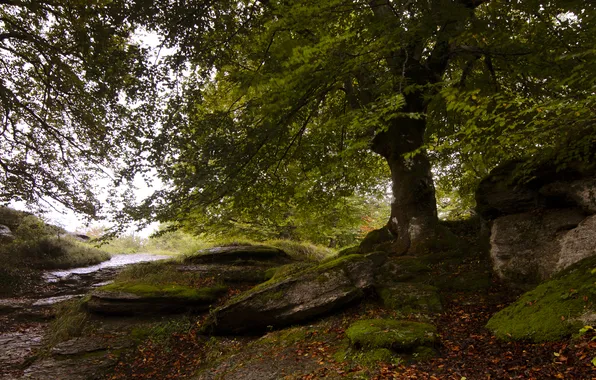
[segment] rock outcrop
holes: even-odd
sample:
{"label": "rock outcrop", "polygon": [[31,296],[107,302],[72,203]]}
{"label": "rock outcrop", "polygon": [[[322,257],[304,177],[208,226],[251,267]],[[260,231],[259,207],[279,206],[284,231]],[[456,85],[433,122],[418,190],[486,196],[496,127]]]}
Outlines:
{"label": "rock outcrop", "polygon": [[291,257],[282,250],[274,247],[259,245],[248,245],[244,246],[236,246],[216,247],[198,251],[196,254],[185,259],[185,264],[249,264],[252,262],[256,262],[260,264],[270,264],[289,263],[293,261]]}
{"label": "rock outcrop", "polygon": [[204,326],[207,333],[227,335],[259,332],[269,329],[283,327],[308,320],[336,310],[347,305],[362,300],[366,290],[372,288],[374,282],[373,273],[376,262],[364,255],[350,255],[292,274],[285,278],[275,278],[260,285],[232,300],[222,307],[214,310],[209,321]]}
{"label": "rock outcrop", "polygon": [[585,170],[578,166],[559,171],[553,166],[544,165],[533,172],[531,181],[516,183],[516,170],[524,164],[518,161],[508,163],[494,169],[488,177],[481,182],[476,194],[477,210],[483,217],[491,223],[490,251],[495,273],[513,286],[524,288],[535,285],[584,258],[596,255],[596,207],[596,174],[592,171]]}
{"label": "rock outcrop", "polygon": [[93,291],[87,305],[88,310],[95,313],[109,315],[133,315],[162,314],[188,312],[196,312],[208,310],[210,305],[214,303],[227,289],[221,286],[195,289],[179,286],[171,286],[160,288],[147,286],[111,284]]}
{"label": "rock outcrop", "polygon": [[9,227],[0,224],[0,243],[7,243],[12,242],[15,238],[15,237]]}

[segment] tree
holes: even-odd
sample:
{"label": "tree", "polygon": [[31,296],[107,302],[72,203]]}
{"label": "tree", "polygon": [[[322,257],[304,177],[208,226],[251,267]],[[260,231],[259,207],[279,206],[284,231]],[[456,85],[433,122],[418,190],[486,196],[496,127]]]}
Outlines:
{"label": "tree", "polygon": [[[208,206],[226,203],[247,211],[277,201],[321,202],[321,207],[343,196],[382,189],[385,177],[379,158],[390,168],[393,196],[388,227],[395,239],[392,250],[398,253],[417,251],[437,230],[437,215],[434,186],[427,149],[435,160],[443,162],[444,174],[466,165],[468,171],[478,163],[486,169],[511,156],[542,152],[547,147],[561,153],[559,133],[566,132],[572,142],[584,130],[594,139],[593,85],[585,85],[578,79],[593,71],[594,22],[594,9],[582,1],[433,0],[429,1],[353,0],[247,1],[192,1],[145,5],[146,24],[164,36],[163,44],[178,51],[166,64],[184,74],[170,96],[153,156],[160,164],[159,173],[169,186],[146,201],[143,208],[160,220],[188,221],[193,212],[201,209],[207,217],[218,218],[223,215],[209,212]],[[545,102],[551,105],[550,115],[544,119],[529,114]],[[578,113],[585,116],[578,130],[564,125],[566,119]],[[575,156],[587,160],[593,152],[587,144],[579,144]],[[556,121],[556,126],[535,136],[532,131]],[[567,116],[558,119],[558,109]]]}
{"label": "tree", "polygon": [[95,189],[97,178],[122,178],[126,173],[121,171],[130,158],[136,156],[147,133],[147,127],[139,124],[142,114],[149,111],[150,103],[134,107],[147,98],[149,73],[146,57],[147,52],[131,40],[136,25],[130,17],[131,7],[126,1],[26,0],[0,0],[0,202],[22,200],[32,204],[38,204],[45,199],[52,199],[75,211],[96,217],[100,206]]}

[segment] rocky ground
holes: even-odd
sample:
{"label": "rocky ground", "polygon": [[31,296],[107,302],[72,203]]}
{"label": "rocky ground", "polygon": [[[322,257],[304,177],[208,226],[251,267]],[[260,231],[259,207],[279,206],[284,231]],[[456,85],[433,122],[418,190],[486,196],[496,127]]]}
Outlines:
{"label": "rocky ground", "polygon": [[[84,275],[76,280],[68,277],[50,285],[44,297],[4,300],[0,304],[2,323],[0,334],[0,378],[7,379],[322,379],[595,379],[596,342],[593,330],[575,339],[565,338],[555,342],[505,342],[485,327],[489,318],[516,299],[518,294],[492,278],[483,253],[475,248],[462,251],[451,249],[426,256],[389,258],[382,253],[347,255],[320,264],[298,261],[275,248],[240,248],[236,256],[230,248],[204,252],[200,257],[158,267],[159,272],[170,271],[193,281],[191,289],[178,283],[167,286],[132,282],[94,287],[107,281],[115,271]],[[62,303],[58,308],[51,306],[48,297],[71,297],[82,290],[93,290],[86,300]],[[591,305],[593,283],[571,293],[566,297]],[[52,335],[58,323],[84,326],[80,330],[58,337]],[[155,275],[149,266],[142,270],[149,276]],[[209,303],[209,312],[201,306],[205,302]],[[529,300],[540,307],[540,299]],[[576,326],[562,320],[565,326]],[[59,317],[52,319],[56,309]]]}

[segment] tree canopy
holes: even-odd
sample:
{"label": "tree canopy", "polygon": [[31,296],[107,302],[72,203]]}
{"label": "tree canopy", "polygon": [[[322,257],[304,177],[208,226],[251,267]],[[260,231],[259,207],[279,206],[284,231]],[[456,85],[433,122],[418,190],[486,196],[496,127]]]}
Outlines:
{"label": "tree canopy", "polygon": [[[71,55],[55,58],[78,77],[72,93],[50,92],[57,100],[75,98],[90,120],[55,101],[53,123],[29,122],[22,116],[13,123],[17,132],[31,124],[54,142],[51,126],[86,132],[76,138],[84,144],[100,124],[121,150],[99,150],[104,158],[143,148],[143,155],[166,185],[137,208],[128,209],[129,217],[173,221],[192,229],[198,225],[243,226],[254,223],[285,233],[288,215],[310,215],[326,224],[346,200],[384,194],[390,182],[393,196],[387,226],[395,240],[393,251],[411,251],[435,230],[437,219],[435,183],[442,198],[457,196],[467,205],[475,183],[500,161],[522,157],[553,161],[562,166],[572,161],[594,162],[595,8],[583,0],[431,0],[227,1],[168,1],[96,2],[89,6],[64,3],[61,10],[73,8],[86,17],[79,20],[47,15],[56,2],[38,8],[8,1],[2,6],[8,17],[16,17],[23,8],[44,22],[28,33],[52,41],[47,30],[83,30],[78,41],[62,35],[61,43],[96,47]],[[142,87],[150,67],[129,36],[136,26],[158,34],[162,46],[175,52],[155,63],[162,73],[155,87]],[[37,113],[46,112],[43,76],[23,72],[22,89],[35,85],[39,96],[17,98],[35,105]],[[26,172],[34,172],[26,159],[17,160],[7,154],[8,170],[20,162]],[[150,118],[133,118],[141,104]],[[95,30],[109,30],[109,38],[92,37]],[[83,149],[67,157],[96,157]],[[109,67],[114,59],[114,69],[95,72],[88,67]],[[139,161],[131,161],[130,174],[141,167]],[[73,194],[82,194],[73,187],[81,177],[69,182]],[[138,95],[152,88],[150,101]],[[7,38],[0,41],[10,49],[15,42]],[[20,139],[2,137],[15,146]],[[36,66],[54,68],[44,60]],[[45,50],[29,42],[28,49]],[[31,156],[27,144],[19,148]]]}
{"label": "tree canopy", "polygon": [[594,9],[583,1],[507,1],[439,0],[427,2],[377,0],[373,1],[341,0],[326,1],[297,1],[185,2],[183,9],[174,4],[152,7],[148,23],[164,36],[164,45],[179,49],[171,63],[185,71],[176,92],[170,93],[156,152],[162,165],[158,171],[171,186],[146,202],[159,218],[189,222],[197,212],[208,218],[223,218],[220,208],[227,205],[247,213],[245,218],[272,217],[271,205],[295,203],[299,207],[315,203],[321,207],[351,193],[369,194],[391,178],[393,194],[391,217],[387,226],[400,241],[395,250],[407,250],[418,237],[432,232],[436,218],[435,195],[427,151],[443,189],[454,188],[467,196],[479,178],[500,161],[523,156],[554,159],[563,164],[572,160],[592,161],[594,136],[594,59]]}
{"label": "tree canopy", "polygon": [[147,51],[130,39],[138,24],[130,18],[131,8],[126,1],[109,1],[43,0],[35,1],[5,0],[0,3],[0,203],[19,200],[34,204],[51,199],[78,212],[93,216],[97,214],[101,206],[96,189],[98,177],[121,178],[129,157],[136,156],[150,123],[140,117],[149,105],[144,100],[151,89],[148,82],[150,68],[146,60]]}

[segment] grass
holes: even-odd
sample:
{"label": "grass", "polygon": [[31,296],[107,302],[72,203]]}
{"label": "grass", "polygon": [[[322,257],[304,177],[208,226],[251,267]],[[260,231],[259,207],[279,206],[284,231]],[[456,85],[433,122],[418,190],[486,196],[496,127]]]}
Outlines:
{"label": "grass", "polygon": [[20,294],[31,290],[42,281],[41,276],[43,270],[83,267],[100,263],[110,258],[109,254],[99,250],[89,244],[77,241],[73,238],[67,237],[46,236],[36,240],[16,240],[11,243],[0,245],[0,295],[6,296]]}
{"label": "grass", "polygon": [[51,347],[59,343],[82,335],[89,328],[87,324],[88,319],[88,315],[84,307],[87,300],[83,298],[59,303],[54,306],[55,310],[56,316],[52,321],[45,339],[45,346]]}

